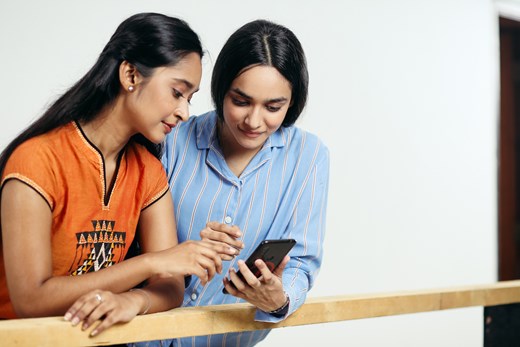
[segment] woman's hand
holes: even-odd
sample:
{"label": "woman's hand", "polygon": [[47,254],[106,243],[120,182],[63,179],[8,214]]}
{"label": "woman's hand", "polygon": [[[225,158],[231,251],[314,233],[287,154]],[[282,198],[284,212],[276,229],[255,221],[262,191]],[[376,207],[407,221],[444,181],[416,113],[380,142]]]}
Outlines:
{"label": "woman's hand", "polygon": [[222,260],[230,260],[234,258],[240,251],[244,246],[243,242],[237,239],[242,235],[238,226],[233,225],[229,225],[217,222],[208,222],[205,228],[200,232],[200,236],[202,240],[220,243],[224,243],[236,249],[238,251],[236,253],[231,255],[227,254],[221,254]]}
{"label": "woman's hand", "polygon": [[96,321],[101,320],[101,322],[91,331],[90,336],[96,336],[111,326],[117,323],[129,322],[140,312],[145,304],[140,303],[145,299],[138,300],[138,297],[143,297],[138,293],[126,292],[119,294],[115,294],[109,291],[94,290],[78,298],[72,306],[66,312],[64,319],[71,322],[73,326],[82,324],[82,330],[85,330],[92,326]]}
{"label": "woman's hand", "polygon": [[232,257],[238,253],[236,249],[227,245],[225,243],[205,240],[199,241],[188,240],[171,248],[151,254],[159,262],[156,268],[162,273],[157,274],[163,276],[167,274],[171,275],[178,274],[185,276],[190,275],[194,275],[200,278],[202,285],[204,285],[213,278],[215,274],[222,272],[222,259],[226,257]]}
{"label": "woman's hand", "polygon": [[229,294],[236,296],[245,300],[252,304],[261,310],[267,312],[273,311],[283,306],[286,301],[286,297],[283,288],[282,276],[284,268],[290,260],[290,256],[285,256],[283,260],[278,267],[271,272],[265,263],[260,259],[255,260],[255,264],[261,273],[261,276],[258,278],[252,273],[242,260],[238,260],[238,267],[243,277],[243,281],[232,268],[230,271],[230,279],[224,278],[224,285]]}

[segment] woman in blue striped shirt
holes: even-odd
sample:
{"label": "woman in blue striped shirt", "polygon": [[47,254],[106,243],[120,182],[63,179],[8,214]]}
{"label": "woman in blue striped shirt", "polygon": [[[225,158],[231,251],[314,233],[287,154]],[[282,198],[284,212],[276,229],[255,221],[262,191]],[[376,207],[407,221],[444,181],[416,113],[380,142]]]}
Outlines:
{"label": "woman in blue striped shirt", "polygon": [[[269,322],[280,322],[303,304],[321,265],[326,214],[329,168],[329,151],[316,136],[293,126],[307,103],[308,75],[304,52],[296,36],[285,27],[262,19],[245,24],[229,38],[219,55],[213,71],[211,90],[216,110],[190,119],[178,126],[167,136],[163,160],[174,202],[179,241],[203,239],[223,241],[241,250],[238,255],[223,262],[223,273],[204,286],[197,277],[192,277],[186,289],[183,306],[195,306],[237,303],[246,301],[258,307],[254,320]],[[262,261],[256,263],[263,276],[256,278],[245,266],[244,261],[263,239],[293,238],[298,242],[281,264],[272,273]],[[269,330],[187,338],[173,341],[174,346],[251,346],[265,338]],[[226,230],[211,229],[211,221],[224,222],[230,226]],[[234,269],[240,270],[245,279],[240,281]],[[223,294],[224,286],[230,294]]]}

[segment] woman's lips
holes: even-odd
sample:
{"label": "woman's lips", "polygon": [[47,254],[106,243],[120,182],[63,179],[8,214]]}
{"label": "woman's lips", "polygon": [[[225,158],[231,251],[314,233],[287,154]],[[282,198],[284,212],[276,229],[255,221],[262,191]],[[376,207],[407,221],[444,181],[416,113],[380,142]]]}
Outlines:
{"label": "woman's lips", "polygon": [[240,129],[241,132],[246,136],[250,138],[256,138],[258,137],[263,133],[261,132],[248,131],[246,130]]}
{"label": "woman's lips", "polygon": [[164,122],[162,122],[165,127],[166,131],[166,133],[170,133],[172,130],[172,129],[177,125],[173,123],[169,123],[162,121]]}

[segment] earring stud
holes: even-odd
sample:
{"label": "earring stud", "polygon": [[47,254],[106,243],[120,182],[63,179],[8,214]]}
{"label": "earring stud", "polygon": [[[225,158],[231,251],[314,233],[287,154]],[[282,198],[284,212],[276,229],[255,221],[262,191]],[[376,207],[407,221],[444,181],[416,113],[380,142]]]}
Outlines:
{"label": "earring stud", "polygon": [[128,87],[128,91],[131,92],[135,91],[134,90],[134,86],[132,85],[131,85]]}

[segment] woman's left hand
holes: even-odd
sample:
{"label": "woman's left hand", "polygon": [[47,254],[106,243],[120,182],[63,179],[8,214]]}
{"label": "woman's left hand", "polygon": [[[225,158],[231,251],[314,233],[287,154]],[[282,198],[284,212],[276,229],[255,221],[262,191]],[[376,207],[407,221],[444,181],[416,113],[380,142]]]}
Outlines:
{"label": "woman's left hand", "polygon": [[86,330],[100,319],[102,321],[91,331],[90,336],[96,336],[114,324],[124,322],[128,322],[138,315],[141,309],[140,301],[137,298],[138,293],[126,292],[120,294],[116,294],[109,291],[94,290],[78,298],[74,304],[67,310],[64,319],[71,322],[73,326],[82,324],[82,330]]}
{"label": "woman's left hand", "polygon": [[290,259],[289,255],[285,257],[278,267],[272,273],[265,263],[260,259],[256,260],[255,264],[260,271],[261,276],[257,278],[249,269],[242,260],[238,261],[238,266],[244,280],[240,279],[233,269],[230,270],[230,279],[225,278],[224,283],[225,287],[229,294],[236,296],[245,300],[252,304],[261,310],[267,312],[273,311],[281,307],[285,304],[287,299],[283,289],[282,277],[283,271]]}

